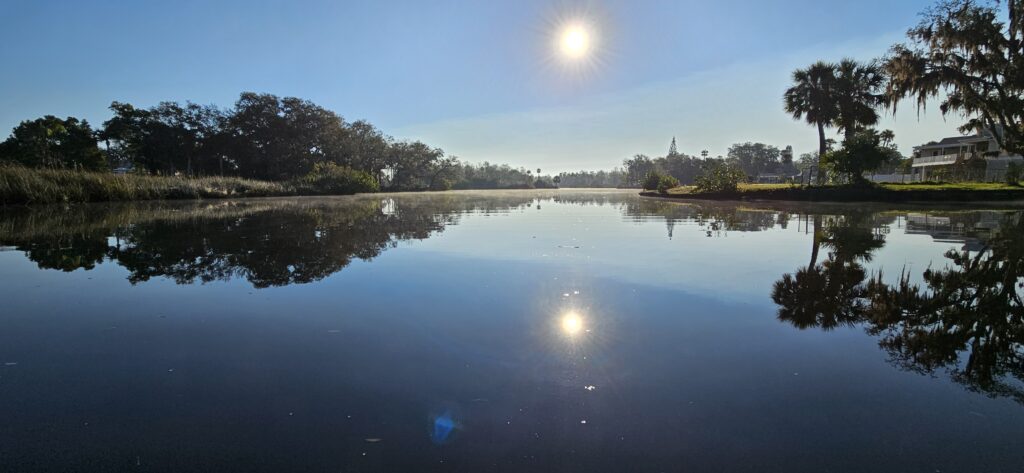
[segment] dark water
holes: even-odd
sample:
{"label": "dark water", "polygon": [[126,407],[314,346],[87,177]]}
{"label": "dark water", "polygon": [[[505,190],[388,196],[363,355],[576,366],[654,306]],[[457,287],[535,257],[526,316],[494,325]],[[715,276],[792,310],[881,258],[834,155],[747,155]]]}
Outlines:
{"label": "dark water", "polygon": [[1024,220],[1019,211],[831,206],[688,205],[641,199],[629,192],[519,192],[149,204],[6,209],[0,219],[0,471],[279,472],[447,471],[1024,472]]}

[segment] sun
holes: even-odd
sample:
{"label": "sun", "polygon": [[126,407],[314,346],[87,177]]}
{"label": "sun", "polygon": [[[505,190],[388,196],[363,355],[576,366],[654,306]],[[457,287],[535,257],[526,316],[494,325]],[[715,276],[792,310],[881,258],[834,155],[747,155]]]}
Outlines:
{"label": "sun", "polygon": [[608,15],[596,5],[588,4],[584,7],[569,8],[558,7],[546,15],[545,24],[537,31],[542,33],[536,37],[543,40],[543,46],[537,50],[542,53],[543,66],[557,72],[560,83],[571,86],[580,85],[599,74],[604,68],[608,67],[612,52],[609,47],[614,41],[615,31]]}
{"label": "sun", "polygon": [[591,42],[590,33],[584,25],[578,24],[569,24],[561,31],[560,35],[559,48],[562,55],[567,58],[572,60],[583,58],[590,52],[591,46]]}

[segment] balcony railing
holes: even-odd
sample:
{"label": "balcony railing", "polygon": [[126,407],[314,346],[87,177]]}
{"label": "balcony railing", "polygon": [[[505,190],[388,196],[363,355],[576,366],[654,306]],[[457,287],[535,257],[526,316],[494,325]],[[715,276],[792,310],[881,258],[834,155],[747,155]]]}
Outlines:
{"label": "balcony railing", "polygon": [[947,155],[929,156],[915,158],[913,162],[912,167],[934,166],[939,165],[946,165],[955,163],[961,155],[959,154],[945,154]]}

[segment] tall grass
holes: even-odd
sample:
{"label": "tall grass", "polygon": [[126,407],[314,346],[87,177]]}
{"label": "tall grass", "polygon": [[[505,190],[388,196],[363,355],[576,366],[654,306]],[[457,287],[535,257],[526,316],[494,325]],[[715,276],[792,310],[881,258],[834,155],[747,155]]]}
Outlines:
{"label": "tall grass", "polygon": [[377,190],[351,187],[336,189],[318,182],[316,186],[303,180],[283,182],[274,182],[232,177],[186,177],[176,176],[118,175],[109,173],[51,169],[34,169],[13,165],[0,165],[0,205],[13,204],[153,200],[162,199],[184,199],[279,196],[315,194],[349,194],[357,192]]}

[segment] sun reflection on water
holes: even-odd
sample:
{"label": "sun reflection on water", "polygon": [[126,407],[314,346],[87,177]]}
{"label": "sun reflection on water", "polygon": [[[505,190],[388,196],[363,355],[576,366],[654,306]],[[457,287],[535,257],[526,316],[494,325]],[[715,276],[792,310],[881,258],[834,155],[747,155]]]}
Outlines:
{"label": "sun reflection on water", "polygon": [[584,330],[584,321],[582,317],[573,310],[562,315],[560,322],[560,326],[563,333],[571,337],[576,336]]}

